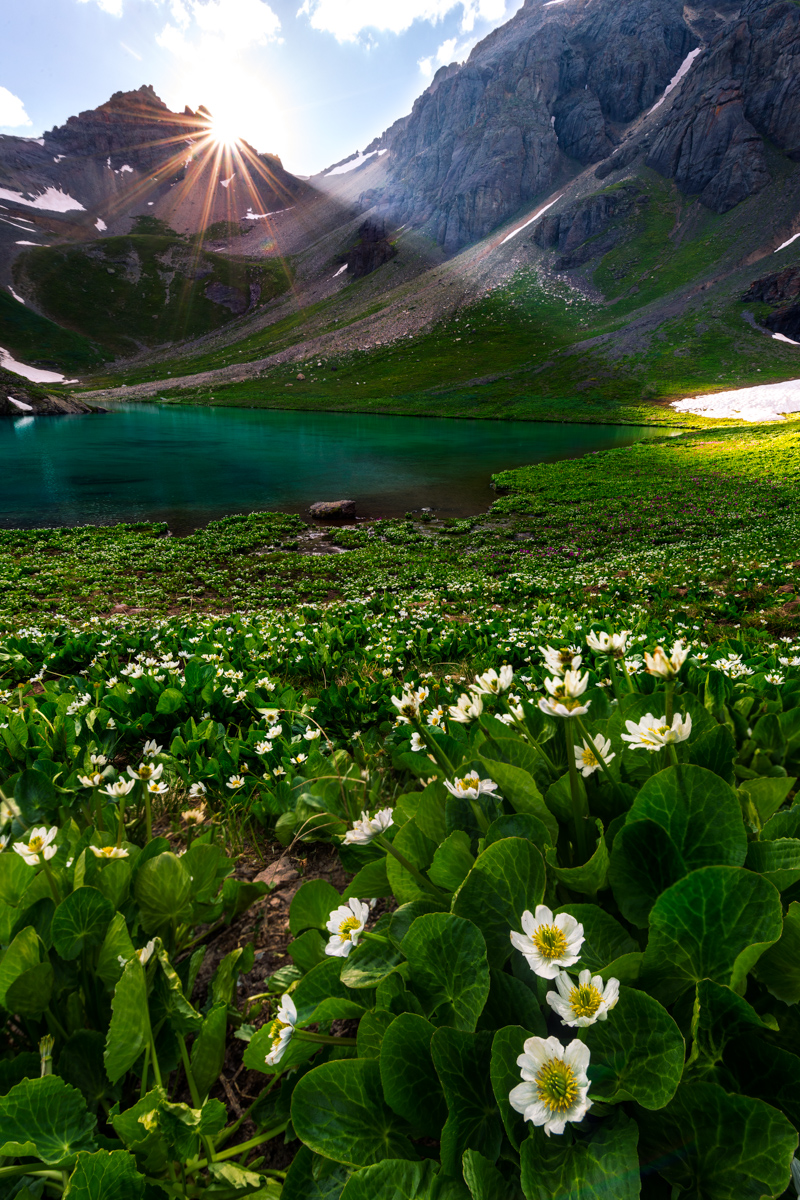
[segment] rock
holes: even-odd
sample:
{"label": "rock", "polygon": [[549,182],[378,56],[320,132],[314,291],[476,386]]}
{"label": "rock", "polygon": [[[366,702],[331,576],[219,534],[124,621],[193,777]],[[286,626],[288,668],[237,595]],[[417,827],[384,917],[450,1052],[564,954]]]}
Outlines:
{"label": "rock", "polygon": [[0,369],[0,416],[13,417],[48,415],[75,415],[106,411],[97,407],[92,407],[70,396],[59,396],[48,393],[43,388],[12,372]]}
{"label": "rock", "polygon": [[[563,255],[556,266],[560,269],[579,265],[589,258],[607,253],[622,234],[622,227],[609,238],[598,236],[607,231],[614,221],[628,216],[638,207],[647,203],[647,197],[636,185],[628,184],[607,192],[598,192],[558,214],[547,213],[536,226],[532,235],[535,243],[543,249],[558,249]],[[584,245],[591,240],[591,245]]]}
{"label": "rock", "polygon": [[774,273],[753,282],[747,292],[742,295],[741,300],[752,302],[762,302],[774,305],[786,304],[800,298],[800,268],[794,267],[788,267],[782,271]]}
{"label": "rock", "polygon": [[267,868],[255,876],[253,882],[263,882],[274,888],[287,884],[298,878],[298,871],[289,863],[280,859],[271,864]]}
{"label": "rock", "polygon": [[327,519],[341,517],[353,517],[356,513],[356,505],[354,500],[339,500],[327,502],[316,502],[310,506],[309,511],[312,516],[317,519]]}
{"label": "rock", "polygon": [[795,304],[776,310],[767,316],[764,322],[765,326],[773,333],[779,333],[793,341],[800,343],[800,304]]}
{"label": "rock", "polygon": [[306,378],[304,373],[300,372],[296,375],[296,379],[302,381]]}
{"label": "rock", "polygon": [[365,276],[392,259],[397,255],[397,248],[390,243],[386,235],[385,221],[381,220],[369,220],[362,225],[358,232],[359,242],[346,254],[347,272],[357,278]]}
{"label": "rock", "polygon": [[241,315],[247,311],[250,305],[250,295],[238,288],[218,282],[213,282],[206,285],[204,292],[206,298],[216,304],[226,307],[235,315]]}

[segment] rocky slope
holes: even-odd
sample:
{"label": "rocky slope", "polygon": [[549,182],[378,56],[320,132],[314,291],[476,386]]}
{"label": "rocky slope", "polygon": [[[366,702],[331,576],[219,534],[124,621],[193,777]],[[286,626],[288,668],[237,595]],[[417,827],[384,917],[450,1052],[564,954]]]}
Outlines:
{"label": "rocky slope", "polygon": [[48,393],[45,389],[7,370],[0,368],[0,417],[10,417],[19,418],[27,416],[54,415],[72,415],[103,411],[76,398]]}

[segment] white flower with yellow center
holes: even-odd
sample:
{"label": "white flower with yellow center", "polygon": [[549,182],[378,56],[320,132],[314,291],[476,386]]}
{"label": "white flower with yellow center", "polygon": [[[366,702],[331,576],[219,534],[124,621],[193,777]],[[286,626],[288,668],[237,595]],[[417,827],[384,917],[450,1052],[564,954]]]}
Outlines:
{"label": "white flower with yellow center", "polygon": [[510,932],[511,944],[524,955],[531,969],[542,978],[556,979],[562,969],[573,965],[579,960],[581,947],[584,941],[583,926],[567,913],[562,913],[555,917],[546,905],[538,905],[533,915],[528,909],[522,914],[521,921],[524,933]]}
{"label": "white flower with yellow center", "polygon": [[588,777],[600,768],[601,764],[600,760],[607,766],[615,756],[615,752],[609,753],[612,742],[601,735],[596,735],[593,740],[594,746],[600,756],[599,760],[592,748],[584,738],[582,746],[574,746],[576,765],[584,777]]}
{"label": "white flower with yellow center", "polygon": [[431,710],[427,717],[427,725],[433,727],[440,727],[444,728],[443,724],[445,715],[444,709],[441,705]]}
{"label": "white flower with yellow center", "polygon": [[279,778],[286,775],[286,770],[282,766],[278,766],[273,769],[272,773],[274,777]]}
{"label": "white flower with yellow center", "polygon": [[290,762],[296,766],[299,766],[306,762],[308,757],[305,753],[299,753],[295,756],[291,757]]}
{"label": "white flower with yellow center", "polygon": [[276,1015],[269,1027],[269,1036],[272,1048],[265,1060],[267,1065],[276,1065],[282,1057],[294,1032],[297,1019],[297,1011],[294,1003],[288,995],[284,995]]}
{"label": "white flower with yellow center", "polygon": [[257,743],[255,749],[256,753],[260,755],[265,755],[270,753],[274,747],[271,741],[262,741]]}
{"label": "white flower with yellow center", "polygon": [[282,724],[277,724],[268,729],[267,736],[269,739],[273,740],[281,736],[282,732]]}
{"label": "white flower with yellow center", "polygon": [[99,772],[95,772],[89,775],[78,775],[79,781],[83,787],[92,788],[97,787],[102,783],[103,775]]}
{"label": "white flower with yellow center", "polygon": [[558,650],[549,645],[545,647],[541,646],[539,648],[546,666],[554,675],[562,675],[569,671],[577,672],[581,666],[582,658],[578,647],[569,647]]}
{"label": "white flower with yellow center", "polygon": [[190,785],[189,794],[190,798],[196,798],[204,796],[207,794],[207,789],[201,781]]}
{"label": "white flower with yellow center", "polygon": [[449,706],[449,714],[452,719],[459,723],[465,724],[478,719],[483,711],[483,704],[482,695],[476,694],[471,696],[462,692],[455,706]]}
{"label": "white flower with yellow center", "polygon": [[0,800],[0,828],[4,827],[15,819],[21,817],[21,810],[14,800],[9,798]]}
{"label": "white flower with yellow center", "polygon": [[588,647],[597,653],[602,653],[618,659],[623,658],[628,648],[628,639],[632,631],[623,631],[617,634],[611,634],[601,631],[596,633],[593,631],[586,635],[586,640]]}
{"label": "white flower with yellow center", "polygon": [[108,784],[101,790],[114,799],[119,799],[129,794],[135,786],[136,780],[122,780]]}
{"label": "white flower with yellow center", "polygon": [[41,855],[46,862],[57,854],[57,847],[52,844],[58,832],[57,827],[52,827],[48,830],[45,826],[31,829],[28,842],[15,842],[13,848],[21,856],[28,865],[38,865]]}
{"label": "white flower with yellow center", "polygon": [[409,724],[413,720],[418,720],[420,716],[420,706],[428,696],[430,690],[424,687],[415,690],[405,689],[400,697],[391,696],[391,702],[399,710],[395,723],[396,725]]}
{"label": "white flower with yellow center", "polygon": [[421,752],[425,752],[427,748],[424,740],[416,731],[412,734],[410,746],[411,751],[416,753]]}
{"label": "white flower with yellow center", "polygon": [[577,985],[566,972],[559,972],[555,979],[557,991],[548,992],[546,998],[550,1006],[562,1019],[562,1025],[572,1027],[585,1027],[593,1024],[599,1020],[606,1020],[609,1012],[617,1003],[619,996],[619,981],[612,977],[604,984],[601,975],[592,976],[590,970],[584,970],[579,973]]}
{"label": "white flower with yellow center", "polygon": [[690,652],[689,647],[684,645],[682,639],[674,642],[672,651],[669,657],[660,645],[656,647],[652,655],[647,652],[643,653],[648,673],[669,680],[676,678]]}
{"label": "white flower with yellow center", "polygon": [[347,957],[352,949],[356,946],[369,918],[370,909],[368,904],[353,898],[344,905],[331,912],[326,927],[331,935],[325,950],[327,956]]}
{"label": "white flower with yellow center", "polygon": [[90,754],[90,760],[93,766],[102,768],[107,765],[108,761],[107,757],[103,754]]}
{"label": "white flower with yellow center", "polygon": [[239,775],[233,775],[227,780],[226,786],[231,790],[237,790],[245,785],[245,781],[243,777]]}
{"label": "white flower with yellow center", "polygon": [[303,735],[304,739],[310,742],[319,739],[321,735],[321,730],[310,727],[305,730]]}
{"label": "white flower with yellow center", "polygon": [[120,859],[127,858],[129,854],[128,850],[117,846],[96,847],[91,844],[89,848],[96,857],[104,859]]}
{"label": "white flower with yellow center", "polygon": [[490,794],[497,790],[498,785],[490,779],[481,780],[477,771],[473,770],[461,778],[455,778],[452,782],[445,780],[444,785],[451,794],[469,799],[477,799],[480,794]]}
{"label": "white flower with yellow center", "polygon": [[374,816],[370,817],[367,811],[362,811],[360,820],[355,821],[352,829],[347,832],[343,839],[343,844],[353,844],[366,845],[392,825],[393,821],[392,808],[386,808],[377,812]]}
{"label": "white flower with yellow center", "polygon": [[639,722],[625,721],[628,733],[621,735],[622,740],[628,743],[631,750],[642,749],[652,752],[658,752],[667,745],[681,742],[687,740],[691,734],[692,726],[691,713],[684,718],[676,712],[671,726],[667,725],[665,716],[657,717],[648,712]]}
{"label": "white flower with yellow center", "polygon": [[140,780],[146,782],[160,779],[163,772],[163,764],[154,764],[151,762],[142,762],[136,770],[128,765],[127,770],[128,775],[134,780]]}
{"label": "white flower with yellow center", "polygon": [[492,668],[481,675],[475,676],[475,683],[469,686],[472,693],[483,695],[497,695],[509,689],[513,680],[513,668],[505,663],[501,668],[499,674]]}
{"label": "white flower with yellow center", "polygon": [[549,696],[539,699],[539,708],[550,716],[573,717],[588,713],[590,701],[582,705],[579,698],[586,691],[589,677],[587,671],[582,677],[578,670],[567,670],[562,678],[545,678],[544,684]]}
{"label": "white flower with yellow center", "polygon": [[147,790],[148,794],[156,796],[166,795],[169,790],[168,786],[164,781],[152,780],[147,785]]}
{"label": "white flower with yellow center", "polygon": [[524,1041],[523,1052],[517,1059],[523,1082],[511,1090],[508,1100],[512,1107],[535,1126],[542,1126],[546,1135],[563,1134],[566,1124],[580,1122],[593,1103],[588,1098],[589,1082],[587,1072],[590,1061],[590,1049],[576,1038],[565,1047],[554,1036],[547,1039],[533,1037]]}

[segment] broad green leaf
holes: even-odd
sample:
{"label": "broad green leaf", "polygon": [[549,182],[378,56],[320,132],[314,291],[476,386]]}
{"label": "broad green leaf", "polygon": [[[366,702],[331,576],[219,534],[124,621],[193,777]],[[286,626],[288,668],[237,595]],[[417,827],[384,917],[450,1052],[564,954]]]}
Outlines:
{"label": "broad green leaf", "polygon": [[394,1015],[398,1015],[404,1012],[412,1012],[418,1015],[423,1015],[423,1007],[421,1002],[407,984],[407,978],[410,974],[408,964],[404,962],[382,981],[376,989],[376,1003],[379,1010],[384,1010]]}
{"label": "broad green leaf", "polygon": [[800,805],[795,804],[792,808],[778,812],[765,824],[760,833],[759,840],[763,842],[783,838],[795,838],[800,836]]}
{"label": "broad green leaf", "polygon": [[120,957],[127,961],[133,957],[135,950],[129,934],[126,920],[122,913],[115,913],[108,927],[98,957],[96,973],[109,989],[113,989],[120,977],[123,969],[119,961]]}
{"label": "broad green leaf", "polygon": [[379,1059],[384,1036],[388,1028],[395,1019],[394,1014],[386,1010],[376,1009],[365,1013],[359,1022],[357,1032],[357,1057]]}
{"label": "broad green leaf", "polygon": [[742,821],[741,810],[735,791],[711,771],[692,765],[678,765],[660,771],[645,782],[629,811],[626,824],[640,820],[653,820],[668,833],[684,864],[684,873],[703,866],[720,865],[743,866],[747,848],[747,840]]}
{"label": "broad green leaf", "polygon": [[[413,818],[399,829],[392,844],[414,867],[425,872],[431,864],[436,848],[435,844],[421,832]],[[403,904],[426,897],[430,894],[420,887],[412,874],[393,856],[388,856],[386,861],[387,877],[398,903]]]}
{"label": "broad green leaf", "polygon": [[10,1011],[22,1016],[38,1016],[50,1003],[54,982],[54,972],[50,961],[45,961],[19,975],[10,985],[6,992],[5,1002]]}
{"label": "broad green leaf", "polygon": [[764,951],[781,936],[782,918],[779,894],[772,884],[742,868],[717,866],[694,871],[662,894],[651,912],[649,938],[642,966],[642,980],[648,990],[664,1003],[669,1003],[704,977],[740,991],[748,974]]}
{"label": "broad green leaf", "polygon": [[661,825],[651,820],[638,820],[624,825],[615,838],[611,853],[608,879],[618,906],[624,918],[642,929],[647,926],[652,908],[659,896],[686,874],[679,851]]}
{"label": "broad green leaf", "polygon": [[372,1059],[356,1060],[327,1062],[304,1075],[297,1083],[292,1097],[291,1118],[295,1132],[310,1149],[332,1160],[354,1166],[372,1165],[386,1158],[417,1159],[417,1155],[402,1131],[402,1123],[384,1101],[378,1062]]}
{"label": "broad green leaf", "polygon": [[446,911],[449,907],[449,898],[440,904],[431,897],[426,899],[419,899],[400,906],[392,913],[389,928],[389,936],[396,946],[401,946],[404,939],[417,917],[429,913]]}
{"label": "broad green leaf", "polygon": [[752,1030],[730,1042],[724,1052],[724,1063],[738,1085],[738,1091],[765,1101],[782,1112],[793,1124],[796,1129],[800,1128],[800,1094],[796,1083],[800,1077],[800,1057],[783,1048],[772,1045]]}
{"label": "broad green leaf", "polygon": [[[252,969],[254,961],[254,951],[252,945],[248,945],[231,950],[220,962],[212,978],[211,985],[211,996],[213,1005],[221,1002],[228,1005],[232,1005],[237,994],[237,982],[239,974],[247,974]],[[184,994],[190,994],[189,990]]]}
{"label": "broad green leaf", "polygon": [[350,1169],[342,1164],[333,1162],[313,1153],[305,1146],[301,1145],[288,1170],[281,1194],[281,1200],[340,1200],[342,1189],[350,1174]]}
{"label": "broad green leaf", "polygon": [[64,1043],[58,1058],[58,1073],[65,1081],[78,1089],[82,1094],[90,1111],[96,1112],[99,1103],[110,1092],[111,1087],[105,1070],[103,1056],[105,1036],[97,1030],[79,1029]]}
{"label": "broad green leaf", "polygon": [[706,769],[729,784],[734,784],[734,763],[736,756],[736,744],[731,732],[725,725],[718,725],[702,735],[689,746],[689,761],[693,764]]}
{"label": "broad green leaf", "polygon": [[65,1200],[102,1200],[106,1197],[115,1200],[141,1200],[145,1192],[145,1178],[138,1172],[134,1156],[124,1150],[113,1151],[101,1150],[91,1154],[85,1153],[79,1154],[75,1168],[70,1177],[63,1194]]}
{"label": "broad green leaf", "polygon": [[16,907],[36,874],[36,869],[24,861],[21,856],[15,853],[0,853],[0,902]]}
{"label": "broad green leaf", "polygon": [[490,989],[489,996],[478,1023],[478,1029],[494,1031],[519,1022],[524,1021],[526,1027],[543,1037],[547,1036],[545,1021],[536,997],[535,984],[533,991],[521,980],[501,969],[490,968]]}
{"label": "broad green leaf", "polygon": [[102,943],[115,912],[114,905],[97,889],[90,887],[80,887],[64,899],[55,911],[51,931],[54,947],[63,959],[70,960],[78,957],[83,950],[98,946]]}
{"label": "broad green leaf", "polygon": [[789,838],[778,838],[773,840],[749,842],[746,864],[747,869],[758,873],[775,885],[779,890],[783,890],[800,879],[800,840]]}
{"label": "broad green leaf", "polygon": [[232,921],[246,911],[257,901],[269,892],[269,886],[264,882],[248,881],[229,878],[224,878],[222,890],[222,898],[227,921]]}
{"label": "broad green leaf", "polygon": [[430,1047],[435,1028],[421,1016],[405,1013],[395,1018],[384,1034],[380,1052],[380,1069],[385,1099],[389,1106],[416,1131],[416,1135],[438,1138],[447,1117],[447,1107],[439,1078],[434,1067]]}
{"label": "broad green leaf", "polygon": [[461,830],[454,830],[435,851],[432,863],[428,870],[429,877],[433,882],[447,891],[455,892],[466,877],[473,865],[475,860],[470,848],[470,837]]}
{"label": "broad green leaf", "polygon": [[[292,995],[298,1013],[298,1025],[306,1024],[314,1020],[321,1020],[320,1012],[329,1012],[328,1020],[337,1016],[348,1017],[360,1016],[370,1005],[371,994],[365,989],[351,991],[341,980],[341,960],[335,957],[326,957],[325,961],[312,969],[298,984]],[[339,1004],[340,1012],[330,1012],[331,1004]]]}
{"label": "broad green leaf", "polygon": [[56,815],[63,798],[49,778],[38,769],[26,769],[20,775],[15,786],[14,799],[19,806],[23,817],[27,825],[40,824]]}
{"label": "broad green leaf", "polygon": [[81,1093],[54,1074],[37,1079],[24,1079],[0,1099],[0,1155],[11,1157],[35,1157],[46,1165],[55,1167],[70,1166],[80,1151],[92,1152],[96,1147],[94,1138],[95,1118],[90,1115]]}
{"label": "broad green leaf", "polygon": [[325,950],[326,943],[319,931],[315,929],[308,929],[292,941],[289,950],[292,960],[302,973],[306,973],[319,963],[324,962],[326,957]]}
{"label": "broad green leaf", "polygon": [[340,902],[344,903],[351,898],[369,899],[390,897],[392,893],[387,874],[387,861],[385,857],[367,864],[361,868],[342,895]]}
{"label": "broad green leaf", "polygon": [[519,1190],[516,1183],[505,1180],[496,1166],[476,1150],[466,1150],[462,1156],[462,1173],[473,1200],[517,1200]]}
{"label": "broad green leaf", "polygon": [[156,712],[160,714],[171,715],[186,703],[183,693],[179,690],[174,688],[167,688],[161,693],[156,706]]}
{"label": "broad green leaf", "polygon": [[506,838],[522,838],[532,843],[543,853],[546,847],[552,843],[550,832],[541,820],[532,814],[521,813],[503,814],[491,824],[484,839],[484,849],[496,842]]}
{"label": "broad green leaf", "polygon": [[212,844],[195,841],[182,858],[183,864],[189,872],[192,880],[192,896],[194,904],[211,902],[219,890],[220,878],[219,868],[222,862],[223,871],[225,867],[225,857],[219,846]]}
{"label": "broad green leaf", "polygon": [[786,914],[780,939],[762,955],[754,968],[754,974],[759,981],[764,984],[772,995],[788,1004],[800,1003],[800,902],[795,901],[790,904]]}
{"label": "broad green leaf", "polygon": [[160,969],[155,976],[154,985],[150,1000],[153,1026],[157,1027],[165,1016],[174,1032],[184,1035],[199,1033],[202,1026],[202,1017],[184,997],[181,980],[173,967],[163,946],[159,945],[156,952]]}
{"label": "broad green leaf", "polygon": [[569,1144],[565,1138],[547,1137],[541,1128],[533,1129],[521,1149],[522,1186],[526,1200],[551,1200],[555,1197],[568,1197],[583,1200],[636,1200],[640,1193],[639,1159],[637,1153],[638,1130],[636,1124],[621,1112],[600,1125],[589,1138]]}
{"label": "broad green leaf", "polygon": [[747,797],[755,808],[762,823],[766,823],[780,807],[797,782],[796,778],[786,777],[761,777],[756,779],[746,780],[739,784],[740,790],[746,793]]}
{"label": "broad green leaf", "polygon": [[466,918],[479,928],[485,939],[488,958],[491,965],[502,966],[511,954],[510,932],[522,932],[521,917],[525,910],[533,912],[544,896],[545,882],[545,869],[541,854],[532,844],[519,838],[508,838],[490,845],[478,858],[453,901],[453,912],[458,916]]}
{"label": "broad green leaf", "polygon": [[243,1062],[247,1068],[269,1076],[276,1076],[300,1067],[321,1050],[321,1045],[293,1037],[280,1060],[276,1065],[267,1065],[265,1059],[272,1049],[272,1042],[270,1036],[270,1022],[266,1022],[251,1038],[244,1053]]}
{"label": "broad green leaf", "polygon": [[537,818],[545,827],[553,844],[558,838],[558,824],[545,802],[532,774],[520,764],[500,761],[499,754],[512,760],[521,754],[535,756],[536,752],[518,739],[499,738],[482,747],[482,757],[488,774],[498,785],[504,797],[518,813],[527,813]]}
{"label": "broad green leaf", "polygon": [[445,814],[446,808],[447,792],[442,783],[437,780],[426,787],[423,792],[417,793],[419,801],[415,815],[415,819],[418,827],[423,834],[437,845],[444,841],[447,835],[447,830]]}
{"label": "broad green leaf", "polygon": [[714,1083],[691,1082],[681,1085],[675,1097],[666,1108],[652,1114],[642,1110],[637,1116],[640,1132],[642,1161],[657,1163],[660,1174],[674,1187],[705,1200],[757,1200],[782,1194],[790,1181],[790,1165],[797,1142],[797,1133],[789,1121],[775,1108],[758,1099],[729,1093]]}
{"label": "broad green leaf", "polygon": [[40,1076],[40,1054],[31,1052],[22,1052],[13,1058],[7,1059],[0,1059],[0,1096],[5,1095],[14,1086],[26,1078],[33,1079]]}
{"label": "broad green leaf", "polygon": [[555,910],[556,914],[564,912],[573,916],[583,927],[584,940],[580,952],[580,962],[575,969],[590,969],[593,974],[599,972],[615,960],[638,950],[638,945],[619,922],[596,904],[569,904]]}
{"label": "broad green leaf", "polygon": [[154,1088],[129,1108],[120,1113],[116,1105],[111,1111],[110,1118],[114,1131],[127,1149],[134,1153],[141,1170],[149,1174],[158,1175],[164,1171],[170,1156],[170,1151],[163,1131],[160,1126],[160,1111],[166,1100],[166,1093],[160,1088]]}
{"label": "broad green leaf", "polygon": [[[7,998],[8,990],[24,973],[37,967],[46,959],[46,949],[34,928],[25,928],[18,934],[0,959],[0,1005],[10,1008]],[[45,1001],[44,1008],[49,1001]]]}
{"label": "broad green leaf", "polygon": [[132,1067],[144,1050],[149,1040],[150,1030],[145,972],[138,957],[134,956],[126,965],[116,987],[112,1003],[112,1016],[108,1031],[104,1058],[107,1075],[113,1084]]}
{"label": "broad green leaf", "polygon": [[[402,953],[390,942],[382,943],[368,939],[359,944],[345,959],[341,969],[340,979],[345,986],[352,989],[373,988],[402,960]],[[380,930],[384,937],[389,924],[386,920],[386,926]]]}
{"label": "broad green leaf", "polygon": [[594,1099],[615,1102],[632,1100],[648,1109],[659,1109],[669,1102],[678,1087],[684,1067],[685,1044],[677,1025],[669,1014],[653,997],[632,988],[622,987],[618,1002],[603,1021],[597,1021],[585,1030],[585,1041],[591,1052],[589,1074]]}
{"label": "broad green leaf", "polygon": [[489,972],[484,937],[475,924],[456,915],[434,913],[418,917],[402,943],[407,958],[410,984],[429,1018],[437,1025],[450,1025],[463,1030],[474,1030],[489,992]]}
{"label": "broad green leaf", "polygon": [[459,1174],[462,1153],[467,1149],[478,1150],[492,1162],[496,1160],[502,1145],[502,1123],[494,1101],[490,1076],[492,1033],[471,1033],[460,1029],[440,1028],[434,1034],[431,1043],[433,1061],[447,1101],[448,1115],[441,1136],[441,1154],[442,1170],[445,1175]]}
{"label": "broad green leaf", "polygon": [[517,1059],[523,1053],[525,1041],[532,1036],[541,1036],[539,1032],[533,1034],[528,1030],[517,1025],[513,1025],[496,1031],[492,1042],[490,1076],[493,1092],[502,1121],[509,1139],[515,1150],[519,1150],[526,1137],[528,1127],[520,1114],[509,1104],[509,1093],[522,1081]]}
{"label": "broad green leaf", "polygon": [[127,861],[118,859],[104,862],[92,877],[91,884],[109,900],[115,910],[122,907],[128,896],[132,874],[130,865]]}
{"label": "broad green leaf", "polygon": [[191,899],[192,887],[190,874],[179,858],[171,852],[164,852],[148,861],[136,871],[134,888],[143,930],[147,934],[153,934],[167,927],[173,927],[188,920],[191,914]]}
{"label": "broad green leaf", "polygon": [[292,899],[289,912],[289,924],[291,935],[296,936],[306,929],[314,928],[320,930],[327,937],[325,930],[331,912],[342,905],[342,899],[339,893],[330,883],[322,879],[313,879],[302,884]]}
{"label": "broad green leaf", "polygon": [[776,1028],[774,1017],[769,1021],[762,1018],[745,999],[739,996],[728,987],[704,979],[697,983],[691,1030],[693,1045],[687,1064],[700,1063],[704,1068],[712,1067],[721,1060],[727,1043],[752,1028]]}
{"label": "broad green leaf", "polygon": [[576,867],[566,868],[557,866],[557,857],[555,849],[551,847],[546,850],[546,863],[551,874],[561,883],[571,891],[584,895],[595,896],[597,892],[606,887],[609,865],[609,854],[604,835],[603,827],[601,821],[595,821],[599,834],[595,849],[587,862]]}
{"label": "broad green leaf", "polygon": [[257,1172],[228,1162],[215,1162],[208,1165],[208,1171],[213,1181],[221,1187],[227,1189],[227,1196],[236,1191],[242,1195],[252,1195],[257,1200],[267,1200],[272,1196],[279,1196],[276,1182]]}
{"label": "broad green leaf", "polygon": [[387,1159],[380,1163],[360,1169],[351,1175],[341,1194],[341,1200],[434,1200],[437,1168],[432,1161],[412,1162],[396,1159]]}
{"label": "broad green leaf", "polygon": [[159,1110],[159,1122],[167,1143],[175,1157],[182,1160],[197,1156],[200,1148],[200,1138],[203,1134],[211,1136],[217,1133],[226,1125],[226,1108],[218,1099],[208,1099],[199,1109],[195,1109],[184,1103],[163,1102]]}
{"label": "broad green leaf", "polygon": [[217,1082],[225,1062],[227,1022],[227,1006],[221,1002],[212,1007],[205,1018],[201,1029],[192,1046],[191,1057],[191,1069],[199,1096],[205,1098]]}

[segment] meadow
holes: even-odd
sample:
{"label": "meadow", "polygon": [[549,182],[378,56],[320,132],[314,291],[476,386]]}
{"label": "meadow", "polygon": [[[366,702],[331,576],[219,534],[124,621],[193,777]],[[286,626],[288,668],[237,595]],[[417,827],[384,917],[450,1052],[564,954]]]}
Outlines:
{"label": "meadow", "polygon": [[790,1196],[800,1118],[796,1097],[800,929],[800,638],[796,498],[800,421],[761,427],[722,426],[498,475],[492,511],[446,522],[429,513],[321,530],[285,513],[230,517],[183,539],[158,526],[0,532],[0,1010],[7,1049],[0,1059],[0,1178],[9,1196],[327,1200],[543,1200],[560,1194],[594,1200]]}

